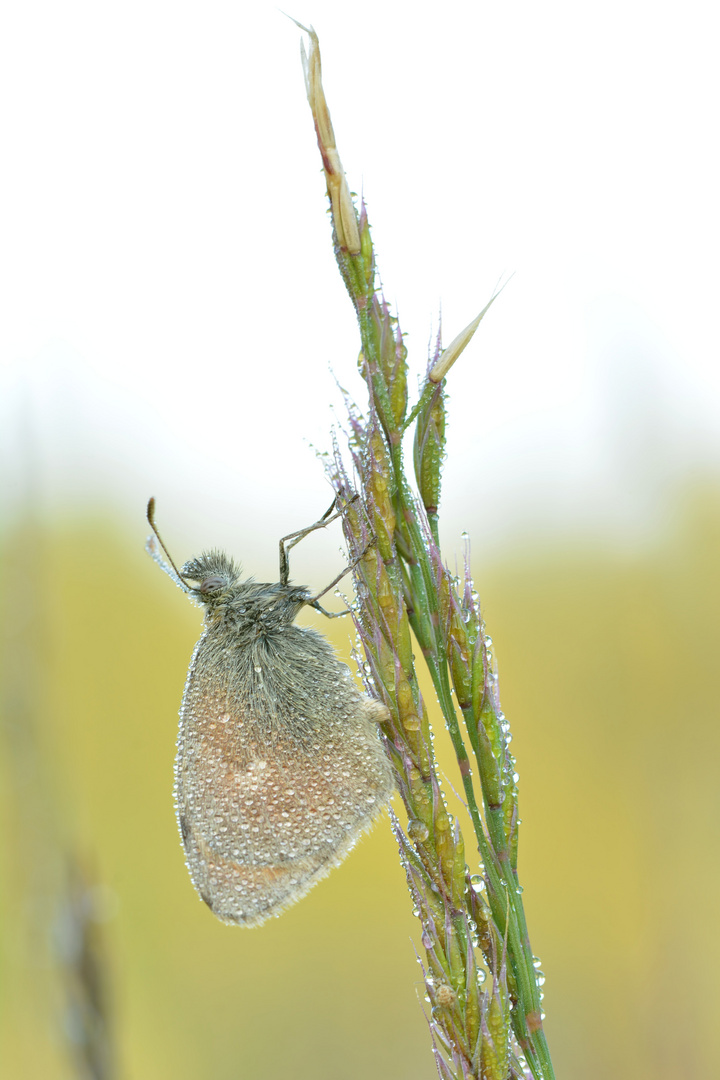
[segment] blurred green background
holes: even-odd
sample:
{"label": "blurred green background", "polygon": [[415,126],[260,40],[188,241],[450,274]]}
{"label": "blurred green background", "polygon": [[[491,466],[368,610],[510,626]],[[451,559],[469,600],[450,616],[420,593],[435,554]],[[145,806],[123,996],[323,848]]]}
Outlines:
{"label": "blurred green background", "polygon": [[[184,868],[172,807],[171,787],[177,708],[200,616],[149,560],[124,521],[90,519],[18,524],[3,540],[4,631],[0,1048],[2,1076],[53,1080],[83,1075],[73,1063],[70,1002],[73,980],[61,915],[68,896],[64,860],[78,859],[92,882],[92,932],[99,934],[118,1078],[344,1077],[433,1077],[434,1071],[422,1010],[422,983],[412,947],[417,933],[386,818],[327,880],[281,918],[249,932],[219,924],[196,897]],[[674,1078],[712,1076],[719,995],[717,917],[720,877],[717,859],[720,743],[716,686],[720,612],[720,488],[705,479],[676,493],[654,542],[631,551],[606,545],[550,543],[531,552],[520,545],[474,569],[499,659],[502,700],[514,734],[521,793],[520,867],[533,946],[546,971],[547,1030],[558,1076]],[[327,623],[341,652],[349,655],[347,627]],[[449,781],[458,785],[444,741],[438,740]]]}
{"label": "blurred green background", "polygon": [[[171,799],[177,709],[201,618],[144,553],[146,499],[157,496],[159,528],[178,561],[217,545],[262,581],[277,575],[277,538],[317,519],[332,497],[312,448],[328,449],[336,380],[361,402],[355,321],[332,257],[325,192],[298,54],[300,31],[270,1],[186,0],[27,0],[4,11],[0,37],[0,138],[5,166],[0,214],[0,546],[2,554],[0,802],[0,1076],[16,1080],[86,1080],[72,1050],[93,1019],[82,1013],[80,986],[106,987],[112,1080],[303,1080],[431,1080],[432,1065],[411,905],[386,820],[299,905],[257,931],[221,926],[193,893],[183,862]],[[546,973],[547,1032],[559,1079],[694,1080],[716,1074],[720,771],[717,682],[720,503],[719,160],[713,140],[720,73],[709,5],[690,0],[678,11],[642,0],[611,0],[601,8],[560,0],[506,4],[446,0],[421,19],[404,2],[312,0],[293,13],[320,33],[325,87],[350,188],[364,192],[386,293],[407,334],[412,398],[441,314],[446,344],[483,308],[503,270],[516,272],[452,374],[441,536],[451,569],[467,529],[520,774],[520,868],[533,947]],[[337,524],[293,550],[293,579],[321,589],[344,564]],[[353,636],[342,620],[322,626],[347,658]],[[449,783],[458,783],[441,734],[437,736]]]}

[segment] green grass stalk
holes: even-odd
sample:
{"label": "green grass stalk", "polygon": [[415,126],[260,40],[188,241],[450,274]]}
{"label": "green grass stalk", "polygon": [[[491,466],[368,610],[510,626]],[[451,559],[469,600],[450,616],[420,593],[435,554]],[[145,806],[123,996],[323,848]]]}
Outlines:
{"label": "green grass stalk", "polygon": [[[438,340],[418,401],[409,414],[406,351],[400,328],[376,286],[375,260],[365,205],[357,212],[341,165],[322,84],[319,45],[315,32],[309,29],[310,49],[303,56],[306,85],[322,157],[332,214],[335,255],[358,319],[361,342],[361,370],[369,396],[364,414],[348,401],[350,469],[336,445],[330,475],[344,512],[343,526],[355,568],[356,622],[366,657],[364,669],[369,690],[388,705],[391,717],[383,734],[408,818],[404,831],[394,817],[393,825],[415,912],[420,920],[430,1027],[439,1075],[444,1078],[494,1080],[531,1075],[537,1080],[555,1080],[542,1023],[541,990],[528,935],[517,871],[518,791],[507,723],[500,708],[494,660],[470,574],[468,554],[462,579],[450,574],[440,554],[438,520],[445,447],[445,378],[497,295],[444,351]],[[478,872],[470,873],[460,824],[449,815],[436,765],[427,710],[420,692],[413,654],[413,635],[421,649],[456,756],[480,862]],[[413,434],[414,491],[405,470],[403,444],[407,433]]]}

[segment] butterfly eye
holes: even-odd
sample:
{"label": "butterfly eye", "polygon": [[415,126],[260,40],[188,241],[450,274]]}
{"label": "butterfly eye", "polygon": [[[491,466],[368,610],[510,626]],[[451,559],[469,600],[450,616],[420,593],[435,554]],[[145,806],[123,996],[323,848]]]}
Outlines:
{"label": "butterfly eye", "polygon": [[219,576],[213,576],[206,578],[201,582],[199,591],[204,594],[215,592],[222,588],[225,584],[223,579]]}

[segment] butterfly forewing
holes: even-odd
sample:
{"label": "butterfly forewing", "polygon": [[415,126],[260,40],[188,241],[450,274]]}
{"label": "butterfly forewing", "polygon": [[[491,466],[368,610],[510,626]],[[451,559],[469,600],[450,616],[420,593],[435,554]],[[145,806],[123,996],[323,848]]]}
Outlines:
{"label": "butterfly forewing", "polygon": [[[251,925],[279,912],[305,894],[312,885],[338,863],[387,802],[392,786],[390,770],[377,736],[378,705],[361,695],[326,641],[314,633],[312,650],[304,630],[291,626],[283,643],[286,662],[282,671],[282,693],[273,683],[278,667],[267,652],[273,643],[258,641],[247,654],[247,664],[241,678],[230,681],[219,662],[211,628],[198,643],[183,698],[176,764],[176,808],[190,875],[198,892],[217,916],[225,921]],[[302,667],[293,665],[292,639],[298,637]]]}

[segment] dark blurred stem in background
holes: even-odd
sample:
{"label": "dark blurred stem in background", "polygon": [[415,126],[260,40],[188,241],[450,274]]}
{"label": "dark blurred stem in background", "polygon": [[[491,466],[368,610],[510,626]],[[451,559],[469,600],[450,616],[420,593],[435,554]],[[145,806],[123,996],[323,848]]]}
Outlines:
{"label": "dark blurred stem in background", "polygon": [[107,902],[91,870],[78,859],[67,836],[60,795],[55,786],[55,771],[48,766],[54,748],[42,744],[40,733],[53,726],[38,720],[54,706],[46,692],[49,657],[45,591],[49,574],[34,481],[32,425],[26,415],[19,418],[24,501],[17,520],[5,527],[2,542],[2,590],[0,602],[0,737],[3,744],[6,883],[4,901],[5,917],[14,924],[11,936],[37,1007],[36,1015],[44,1016],[49,1030],[38,1038],[65,1043],[79,1080],[115,1080],[117,1075],[110,1031],[106,953],[102,938]]}

